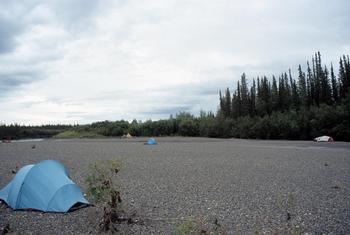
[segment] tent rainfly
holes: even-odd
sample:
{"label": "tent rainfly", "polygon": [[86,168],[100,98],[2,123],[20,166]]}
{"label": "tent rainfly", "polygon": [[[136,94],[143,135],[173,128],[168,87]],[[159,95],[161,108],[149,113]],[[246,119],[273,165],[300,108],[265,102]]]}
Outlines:
{"label": "tent rainfly", "polygon": [[314,140],[314,141],[319,142],[333,142],[334,141],[332,137],[328,136],[319,136],[321,137],[316,137]]}
{"label": "tent rainfly", "polygon": [[144,144],[149,145],[156,145],[157,143],[157,141],[153,138],[151,138]]}
{"label": "tent rainfly", "polygon": [[6,202],[12,209],[33,209],[48,212],[66,212],[77,203],[88,204],[88,201],[83,196],[81,190],[69,177],[66,169],[60,162],[53,160],[45,160],[33,165],[27,165],[21,168],[10,183],[2,189],[0,191],[0,199]]}

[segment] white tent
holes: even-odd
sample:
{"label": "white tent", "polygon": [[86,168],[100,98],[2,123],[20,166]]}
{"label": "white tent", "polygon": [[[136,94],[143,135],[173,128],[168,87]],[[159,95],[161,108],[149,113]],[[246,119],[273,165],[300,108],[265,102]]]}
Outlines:
{"label": "white tent", "polygon": [[129,133],[127,133],[126,138],[133,138],[133,136]]}
{"label": "white tent", "polygon": [[319,136],[321,137],[316,137],[314,140],[314,141],[319,142],[332,142],[333,140],[333,138],[329,136]]}
{"label": "white tent", "polygon": [[122,137],[121,135],[121,138],[133,138],[133,136],[129,133],[128,132],[125,136],[125,133]]}

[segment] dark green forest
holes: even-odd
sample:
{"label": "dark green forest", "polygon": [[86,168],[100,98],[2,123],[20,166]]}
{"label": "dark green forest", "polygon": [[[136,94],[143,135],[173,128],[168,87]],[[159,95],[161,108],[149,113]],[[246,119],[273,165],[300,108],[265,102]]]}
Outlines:
{"label": "dark green forest", "polygon": [[333,64],[323,65],[321,59],[321,55],[318,51],[304,66],[299,65],[296,78],[292,76],[291,70],[272,77],[262,76],[255,78],[248,79],[245,73],[235,85],[232,93],[229,88],[219,92],[219,105],[216,113],[202,111],[198,117],[186,112],[181,112],[164,120],[139,122],[135,120],[131,122],[125,121],[108,121],[98,122],[86,125],[68,126],[58,125],[54,126],[26,127],[15,125],[0,125],[0,138],[19,138],[50,137],[61,133],[57,137],[104,137],[121,136],[129,133],[134,136],[194,136],[228,138],[280,139],[309,140],[321,135],[330,135],[336,140],[350,141],[350,68],[349,55],[340,56],[338,70],[334,69]]}
{"label": "dark green forest", "polygon": [[236,88],[232,94],[228,87],[223,94],[220,91],[220,106],[217,118],[222,119],[230,123],[227,127],[231,131],[223,135],[241,138],[278,139],[309,139],[321,135],[329,135],[338,140],[350,141],[350,99],[349,95],[350,79],[350,69],[349,56],[340,56],[338,74],[336,77],[332,63],[329,67],[322,64],[320,51],[312,57],[311,63],[307,62],[304,70],[300,64],[298,67],[298,74],[297,78],[293,78],[290,70],[286,73],[281,73],[278,77],[274,76],[270,78],[264,76],[251,79],[251,85],[248,87],[248,82],[245,74],[242,74],[240,81],[237,82]]}
{"label": "dark green forest", "polygon": [[70,125],[53,125],[31,126],[25,126],[17,124],[6,125],[2,124],[4,125],[0,125],[0,138],[3,139],[13,139],[34,138],[49,138],[73,127]]}

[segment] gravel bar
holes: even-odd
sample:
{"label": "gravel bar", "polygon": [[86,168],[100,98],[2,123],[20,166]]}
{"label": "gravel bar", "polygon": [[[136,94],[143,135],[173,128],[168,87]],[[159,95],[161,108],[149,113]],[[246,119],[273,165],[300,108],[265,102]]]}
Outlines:
{"label": "gravel bar", "polygon": [[[283,234],[290,233],[315,234],[350,234],[350,143],[335,142],[331,143],[318,143],[310,141],[274,141],[172,137],[157,138],[159,145],[149,146],[142,144],[147,138],[119,139],[83,139],[30,141],[7,143],[0,143],[0,188],[4,187],[14,176],[10,171],[28,164],[32,164],[44,159],[57,159],[68,168],[71,178],[84,190],[86,186],[84,181],[89,165],[97,160],[118,159],[122,162],[122,169],[118,175],[118,183],[126,213],[133,214],[139,223],[131,224],[119,224],[120,234],[173,234],[179,225],[188,219],[205,223],[217,220],[228,234]],[[31,211],[14,211],[2,202],[0,206],[0,230],[8,224],[18,234],[99,234],[98,225],[101,209],[91,206],[68,213],[46,213]]]}

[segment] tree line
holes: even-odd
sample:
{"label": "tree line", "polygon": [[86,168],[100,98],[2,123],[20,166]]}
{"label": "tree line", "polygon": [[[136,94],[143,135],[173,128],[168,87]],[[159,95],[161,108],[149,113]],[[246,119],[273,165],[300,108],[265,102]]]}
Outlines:
{"label": "tree line", "polygon": [[270,80],[266,76],[253,78],[251,87],[248,87],[245,73],[242,74],[240,81],[237,82],[236,90],[231,94],[228,87],[223,95],[220,90],[220,111],[223,116],[227,118],[235,118],[247,116],[251,117],[269,115],[273,112],[278,111],[309,109],[314,106],[320,107],[322,104],[335,106],[340,104],[349,92],[350,82],[350,69],[349,56],[341,56],[339,64],[339,74],[337,78],[334,73],[333,65],[331,64],[329,69],[321,64],[321,55],[319,51],[312,59],[312,65],[307,61],[306,72],[303,71],[300,64],[298,68],[298,78],[294,79],[291,74],[291,70],[278,76],[278,80],[274,75]]}
{"label": "tree line", "polygon": [[232,120],[231,136],[243,138],[286,139],[307,139],[326,134],[334,136],[336,139],[349,140],[350,136],[349,111],[350,68],[349,55],[340,56],[338,74],[336,77],[332,63],[329,68],[322,64],[320,51],[312,57],[311,63],[307,62],[305,72],[300,64],[298,67],[298,75],[295,80],[292,76],[291,70],[280,74],[277,78],[273,75],[270,79],[265,76],[253,78],[250,87],[244,72],[237,83],[236,88],[231,94],[229,87],[223,92],[220,91],[220,104],[218,116],[224,119]]}
{"label": "tree line", "polygon": [[73,127],[74,126],[68,125],[52,125],[30,126],[25,126],[17,124],[9,124],[11,125],[0,124],[0,139],[13,139],[34,138],[49,138],[58,134],[63,131],[67,130]]}

